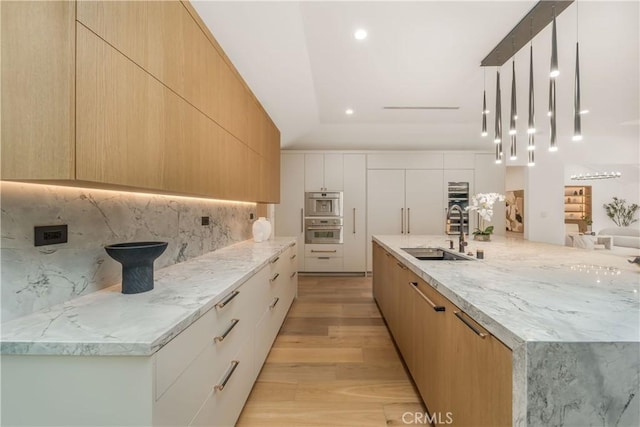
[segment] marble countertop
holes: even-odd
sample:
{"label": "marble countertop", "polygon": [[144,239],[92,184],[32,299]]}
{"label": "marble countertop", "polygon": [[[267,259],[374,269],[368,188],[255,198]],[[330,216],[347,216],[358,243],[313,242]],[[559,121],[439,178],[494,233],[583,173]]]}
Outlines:
{"label": "marble countertop", "polygon": [[282,253],[296,241],[292,238],[277,238],[259,243],[248,240],[204,255],[188,261],[157,270],[155,274],[154,289],[148,292],[130,295],[123,295],[119,284],[51,307],[21,318],[1,324],[0,354],[62,355],[121,355],[150,356],[204,314],[232,290],[238,287],[275,257]]}
{"label": "marble countertop", "polygon": [[[412,270],[512,349],[525,342],[640,342],[640,306],[639,301],[640,269],[626,261],[625,257],[613,255],[606,250],[586,250],[494,236],[491,242],[470,241],[466,251],[476,253],[476,249],[484,249],[484,260],[464,261],[420,261],[400,249],[407,247],[449,247],[444,236],[374,236],[374,239]],[[453,236],[457,249],[457,238]]]}

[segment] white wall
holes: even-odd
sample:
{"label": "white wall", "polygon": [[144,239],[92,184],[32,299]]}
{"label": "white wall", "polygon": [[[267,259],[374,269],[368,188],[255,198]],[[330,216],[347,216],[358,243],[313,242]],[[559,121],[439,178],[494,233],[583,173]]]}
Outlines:
{"label": "white wall", "polygon": [[525,239],[561,245],[564,244],[564,170],[563,158],[557,153],[550,153],[544,150],[537,150],[536,166],[527,168],[527,173],[525,189]]}
{"label": "white wall", "polygon": [[508,191],[522,190],[525,189],[527,168],[520,166],[506,166],[505,185],[505,190]]}
{"label": "white wall", "polygon": [[[614,196],[626,200],[628,205],[635,203],[640,205],[640,165],[620,165],[603,164],[597,165],[594,164],[590,165],[565,165],[564,179],[565,185],[590,185],[592,188],[592,207],[593,231],[597,232],[602,229],[616,226],[611,219],[607,217],[606,213],[602,205],[611,202]],[[603,180],[573,181],[570,178],[572,174],[582,174],[598,172],[606,172],[618,171],[622,173],[621,178]],[[631,226],[635,228],[640,228],[640,220]]]}

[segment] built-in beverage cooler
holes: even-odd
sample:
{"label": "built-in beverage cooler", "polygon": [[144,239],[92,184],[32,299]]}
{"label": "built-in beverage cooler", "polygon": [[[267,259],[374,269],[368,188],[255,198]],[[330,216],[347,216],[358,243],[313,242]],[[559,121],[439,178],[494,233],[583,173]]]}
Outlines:
{"label": "built-in beverage cooler", "polygon": [[469,182],[448,182],[447,201],[446,234],[455,235],[460,234],[460,214],[457,210],[451,211],[451,209],[454,205],[458,205],[462,209],[464,221],[464,233],[468,235],[469,231],[469,213],[465,210],[469,204]]}

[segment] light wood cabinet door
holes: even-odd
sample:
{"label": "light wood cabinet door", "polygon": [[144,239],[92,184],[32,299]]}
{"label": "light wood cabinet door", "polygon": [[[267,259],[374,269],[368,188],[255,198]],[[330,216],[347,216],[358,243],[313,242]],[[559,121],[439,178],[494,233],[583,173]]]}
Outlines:
{"label": "light wood cabinet door", "polygon": [[451,313],[447,313],[450,323],[450,345],[447,357],[450,374],[449,404],[447,410],[451,412],[456,426],[512,426],[512,351],[454,305]]}
{"label": "light wood cabinet door", "polygon": [[75,179],[74,135],[75,131],[75,2],[59,1],[1,1],[0,5],[1,13],[1,142],[1,179],[45,179],[66,180]]}
{"label": "light wood cabinet door", "polygon": [[414,329],[413,358],[414,369],[412,373],[419,391],[430,413],[445,413],[449,410],[449,398],[451,385],[449,381],[449,372],[451,368],[451,361],[448,357],[449,349],[449,320],[447,313],[450,308],[448,301],[421,279],[413,277],[411,283],[413,298]]}
{"label": "light wood cabinet door", "polygon": [[87,181],[152,189],[163,189],[163,167],[165,160],[165,147],[170,141],[177,142],[181,136],[181,126],[178,122],[181,117],[180,107],[176,97],[158,82],[86,28],[79,25],[77,31],[77,141],[76,145],[77,161],[77,179]]}
{"label": "light wood cabinet door", "polygon": [[380,309],[382,309],[382,301],[383,297],[382,290],[382,285],[385,265],[384,260],[384,251],[380,245],[376,242],[372,242],[373,261],[372,278],[372,290],[373,296],[377,303]]}
{"label": "light wood cabinet door", "polygon": [[416,341],[415,331],[416,327],[415,323],[416,315],[414,309],[414,302],[416,295],[411,282],[417,282],[418,278],[413,272],[408,271],[404,281],[397,284],[398,288],[398,302],[399,312],[397,318],[399,326],[398,336],[395,339],[407,367],[412,375],[415,375],[415,355],[414,348]]}
{"label": "light wood cabinet door", "polygon": [[388,299],[389,297],[388,309],[389,313],[387,318],[387,322],[396,341],[396,344],[400,347],[403,336],[401,318],[401,313],[403,309],[400,303],[401,294],[402,294],[401,288],[408,280],[409,269],[394,258],[396,257],[390,257],[390,263],[391,273],[388,285]]}

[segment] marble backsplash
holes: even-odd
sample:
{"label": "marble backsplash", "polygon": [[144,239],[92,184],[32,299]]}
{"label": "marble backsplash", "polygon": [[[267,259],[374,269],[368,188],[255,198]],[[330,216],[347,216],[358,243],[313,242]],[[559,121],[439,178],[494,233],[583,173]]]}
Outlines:
{"label": "marble backsplash", "polygon": [[[256,205],[252,203],[233,202],[181,197],[7,182],[1,182],[1,228],[0,258],[1,276],[1,322],[26,315],[46,307],[119,283],[121,279],[121,265],[107,255],[103,246],[114,243],[137,241],[168,241],[167,250],[155,262],[155,268],[160,268],[189,259],[251,237],[251,213],[256,214]],[[34,226],[68,224],[68,244],[34,247]],[[210,216],[210,225],[201,225],[202,216]]]}

